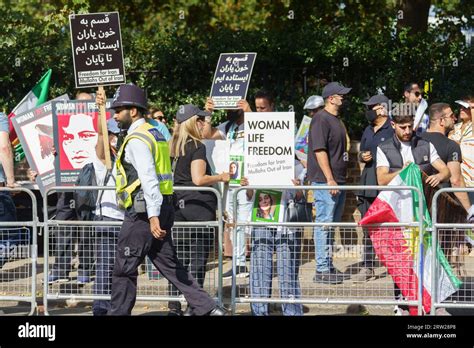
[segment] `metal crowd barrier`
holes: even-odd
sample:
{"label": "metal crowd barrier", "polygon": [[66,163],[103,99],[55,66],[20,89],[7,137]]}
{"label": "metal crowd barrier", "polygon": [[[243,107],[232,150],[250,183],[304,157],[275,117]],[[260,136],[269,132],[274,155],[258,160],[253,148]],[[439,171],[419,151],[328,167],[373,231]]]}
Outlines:
{"label": "metal crowd barrier", "polygon": [[[243,190],[315,190],[329,190],[334,189],[348,191],[360,190],[362,186],[348,186],[248,186],[235,189],[233,199],[233,220],[236,224],[233,230],[234,256],[240,252],[236,250],[237,230],[239,226],[244,227],[238,233],[246,233],[251,230],[250,240],[251,248],[250,277],[238,277],[236,271],[237,265],[236,256],[233,257],[232,268],[233,272],[231,297],[232,313],[235,313],[237,304],[247,303],[253,304],[257,311],[266,311],[262,305],[272,303],[284,304],[283,309],[284,314],[301,313],[301,308],[294,304],[333,304],[402,305],[417,306],[419,316],[422,314],[422,276],[417,284],[412,284],[417,290],[416,299],[410,301],[405,299],[394,299],[394,284],[386,269],[379,263],[375,268],[374,279],[357,283],[348,278],[339,284],[321,284],[312,280],[316,270],[313,238],[313,228],[324,228],[333,238],[336,231],[341,235],[358,234],[358,238],[352,237],[352,241],[361,239],[362,227],[355,222],[325,223],[317,223],[282,222],[276,223],[239,221],[237,214],[237,194]],[[360,252],[356,255],[344,255],[347,257],[338,257],[336,249],[331,251],[335,267],[345,271],[343,276],[346,277],[357,266],[364,252],[363,242],[358,241],[357,245]],[[417,234],[423,230],[423,221],[409,223],[388,223],[372,225],[366,227],[383,227],[388,232],[390,228],[405,228],[405,234]],[[364,186],[364,190],[371,189],[381,191],[395,191],[412,190],[421,198],[422,193],[414,186]],[[422,238],[418,238],[418,262],[406,266],[411,268],[416,267],[418,274],[422,274]],[[420,216],[423,216],[423,200],[420,198],[418,208]],[[304,237],[309,228],[310,237]],[[372,257],[376,259],[372,249]]]}
{"label": "metal crowd barrier", "polygon": [[[0,195],[4,192],[24,192],[29,195],[32,201],[32,221],[18,221],[0,222],[0,301],[20,301],[27,302],[31,304],[29,315],[33,315],[36,308],[37,268],[37,229],[38,225],[37,214],[37,204],[35,196],[31,190],[23,188],[0,188]],[[0,214],[5,214],[5,208],[3,205]]]}
{"label": "metal crowd barrier", "polygon": [[[102,263],[112,271],[115,258],[115,247],[122,222],[108,221],[69,221],[49,220],[47,214],[47,196],[54,192],[67,192],[93,190],[115,190],[109,187],[74,186],[76,187],[54,187],[48,190],[44,196],[44,214],[45,218],[44,227],[44,313],[48,315],[48,300],[110,300],[110,288],[103,286],[94,291],[93,282],[97,277],[92,277],[93,273],[89,271],[89,279],[85,279],[78,273],[87,269],[93,271],[98,255],[105,258]],[[193,222],[175,222],[172,232],[179,259],[188,267],[191,260],[186,259],[191,246],[198,238],[201,242],[198,253],[208,252],[203,288],[222,305],[222,244],[223,239],[222,212],[222,199],[220,193],[216,189],[208,187],[174,187],[175,191],[204,191],[211,192],[217,196],[217,221]],[[162,277],[146,256],[144,274],[139,275],[137,286],[137,301],[184,301],[184,297],[174,291],[170,291],[168,281]],[[61,282],[48,283],[51,263],[53,272],[57,269],[67,269],[66,278],[60,276]],[[74,241],[77,242],[78,267],[76,280],[76,272],[71,265],[74,251]]]}
{"label": "metal crowd barrier", "polygon": [[[438,205],[438,198],[443,193],[466,192],[474,192],[474,188],[446,188],[438,190],[433,197],[432,204],[432,237],[431,242],[435,251],[439,248],[443,252],[444,258],[442,259],[435,257],[431,265],[431,287],[432,291],[431,302],[431,314],[436,316],[436,308],[474,309],[474,259],[469,253],[472,243],[474,243],[474,224],[462,223],[455,224],[451,223],[441,223],[437,221]],[[452,276],[457,278],[462,282],[458,288],[450,288],[449,283]],[[445,263],[444,268],[442,263]]]}

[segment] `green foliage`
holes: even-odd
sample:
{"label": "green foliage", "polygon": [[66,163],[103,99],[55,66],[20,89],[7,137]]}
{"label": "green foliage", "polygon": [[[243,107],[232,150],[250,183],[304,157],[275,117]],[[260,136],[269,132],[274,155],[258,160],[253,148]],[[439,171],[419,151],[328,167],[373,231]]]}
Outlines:
{"label": "green foliage", "polygon": [[[277,108],[281,111],[293,107],[299,120],[303,115],[302,106],[309,95],[321,93],[325,81],[336,80],[354,88],[342,115],[353,137],[357,137],[366,126],[361,101],[381,88],[394,102],[401,99],[404,84],[411,80],[424,81],[432,79],[433,83],[429,101],[451,101],[472,90],[474,49],[465,46],[461,28],[473,27],[473,1],[434,1],[438,18],[442,20],[436,27],[430,26],[427,32],[413,35],[406,29],[396,32],[396,21],[399,1],[355,0],[337,1],[291,0],[217,0],[206,2],[195,0],[145,0],[125,1],[103,4],[94,1],[80,0],[30,1],[20,0],[0,2],[0,14],[4,29],[0,39],[0,109],[11,110],[31,88],[46,69],[53,68],[51,97],[64,93],[75,94],[68,17],[69,13],[95,12],[116,10],[120,12],[127,76],[128,80],[146,88],[151,105],[159,107],[169,116],[175,113],[179,104],[192,102],[202,106],[210,90],[211,82],[219,54],[223,52],[254,51],[258,53],[250,87],[248,99],[252,102],[255,91],[262,87],[274,92],[277,98]],[[222,111],[215,119],[216,124],[224,117]],[[115,88],[107,88],[107,92],[110,96]],[[345,58],[349,65],[344,67]]]}

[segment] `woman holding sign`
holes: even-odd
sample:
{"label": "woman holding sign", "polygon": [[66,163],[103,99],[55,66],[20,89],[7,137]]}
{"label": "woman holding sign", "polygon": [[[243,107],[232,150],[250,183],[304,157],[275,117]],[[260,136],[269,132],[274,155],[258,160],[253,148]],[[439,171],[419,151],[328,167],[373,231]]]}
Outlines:
{"label": "woman holding sign", "polygon": [[[211,169],[206,157],[206,149],[202,141],[202,133],[210,113],[199,109],[196,105],[187,104],[179,107],[176,117],[177,123],[170,145],[171,155],[173,159],[174,186],[211,186],[219,182],[229,182],[229,173],[223,173],[216,175],[211,175]],[[178,253],[178,257],[189,270],[200,286],[203,287],[209,253],[214,243],[214,232],[205,230],[193,229],[193,233],[186,229],[182,230],[178,229],[173,232],[173,237]],[[175,221],[216,221],[217,200],[213,192],[201,191],[176,191],[177,203],[175,210]],[[170,315],[178,316],[183,315],[180,302],[169,302]],[[169,292],[176,294],[177,290],[174,286],[170,285]],[[192,315],[192,308],[188,307],[184,314]]]}

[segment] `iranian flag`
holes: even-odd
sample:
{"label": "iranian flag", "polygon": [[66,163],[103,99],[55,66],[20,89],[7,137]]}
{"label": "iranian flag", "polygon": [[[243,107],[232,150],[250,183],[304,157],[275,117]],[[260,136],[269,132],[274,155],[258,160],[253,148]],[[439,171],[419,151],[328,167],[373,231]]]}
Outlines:
{"label": "iranian flag", "polygon": [[[425,230],[431,226],[431,219],[423,197],[423,216],[419,216],[419,203],[417,195],[414,191],[408,190],[404,191],[381,191],[359,224],[364,225],[386,223],[410,223],[423,220],[423,246],[421,255],[423,265],[422,269],[423,275],[423,296],[422,301],[424,312],[429,313],[431,305],[431,296],[432,292],[431,285],[431,265],[436,255],[439,264],[437,297],[441,302],[457,291],[462,283],[455,275],[440,246],[434,253],[431,243],[431,234]],[[419,228],[409,227],[393,227],[367,226],[376,254],[391,276],[405,298],[412,301],[418,299],[418,287],[420,276],[418,267],[420,254],[418,250],[420,237]],[[396,176],[389,184],[396,186],[413,186],[419,188],[423,194],[423,188],[420,168],[412,162]],[[416,315],[416,307],[409,310],[412,315]]]}
{"label": "iranian flag", "polygon": [[40,80],[26,96],[22,100],[13,110],[9,115],[9,123],[10,139],[14,152],[14,156],[15,162],[21,161],[24,157],[24,153],[10,118],[14,117],[14,116],[25,112],[30,110],[46,102],[47,101],[50,81],[52,71],[50,68],[41,78]]}

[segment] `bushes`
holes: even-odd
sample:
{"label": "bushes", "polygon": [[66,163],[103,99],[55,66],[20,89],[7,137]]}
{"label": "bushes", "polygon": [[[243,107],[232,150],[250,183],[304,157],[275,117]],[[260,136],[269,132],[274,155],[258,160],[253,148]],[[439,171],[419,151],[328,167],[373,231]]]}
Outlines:
{"label": "bushes", "polygon": [[[262,87],[273,91],[277,98],[277,110],[289,110],[292,106],[299,120],[303,115],[302,107],[308,95],[319,94],[325,81],[336,80],[354,88],[342,114],[353,137],[359,136],[365,125],[361,101],[381,88],[395,101],[401,100],[404,84],[411,80],[424,81],[433,79],[430,101],[444,100],[451,103],[461,95],[472,91],[472,82],[474,77],[473,48],[466,48],[459,28],[464,24],[446,21],[436,28],[429,28],[427,32],[410,35],[407,30],[396,30],[397,9],[393,1],[387,1],[385,5],[379,1],[345,1],[344,9],[339,5],[340,1],[232,1],[216,0],[210,4],[206,2],[172,0],[157,2],[143,0],[118,4],[114,7],[120,12],[127,76],[128,81],[137,83],[147,90],[150,104],[160,107],[169,116],[174,114],[179,104],[192,102],[202,106],[209,93],[215,66],[221,52],[258,52],[249,91],[250,102],[256,90]],[[10,111],[36,82],[47,68],[53,68],[52,97],[64,93],[74,94],[74,87],[67,15],[70,11],[81,12],[110,11],[109,7],[91,4],[84,0],[60,0],[45,2],[37,0],[0,5],[0,14],[7,33],[0,37],[0,81],[4,87],[0,92],[0,107]],[[449,12],[440,11],[440,16],[468,13],[461,5],[450,5]],[[16,57],[21,57],[21,66],[15,66]],[[222,111],[214,122],[223,117]],[[113,87],[106,91],[111,96]]]}

